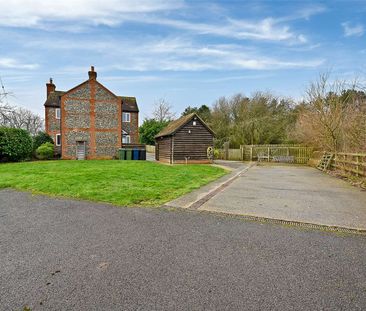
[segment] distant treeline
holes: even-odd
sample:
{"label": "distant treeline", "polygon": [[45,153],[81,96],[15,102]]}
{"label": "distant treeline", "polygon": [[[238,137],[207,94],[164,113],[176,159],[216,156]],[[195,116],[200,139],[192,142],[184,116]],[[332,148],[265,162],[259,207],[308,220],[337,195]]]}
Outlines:
{"label": "distant treeline", "polygon": [[309,145],[321,150],[344,151],[366,151],[366,94],[362,88],[355,83],[350,85],[341,81],[330,82],[328,75],[321,75],[318,81],[312,83],[306,91],[306,98],[300,102],[296,102],[290,98],[276,96],[268,92],[258,92],[249,97],[239,94],[229,98],[223,97],[218,99],[211,108],[205,105],[198,107],[187,107],[183,113],[183,115],[196,111],[209,125],[216,133],[216,147],[220,147],[228,140],[231,148],[237,148],[241,145],[250,144],[275,144],[298,143]]}

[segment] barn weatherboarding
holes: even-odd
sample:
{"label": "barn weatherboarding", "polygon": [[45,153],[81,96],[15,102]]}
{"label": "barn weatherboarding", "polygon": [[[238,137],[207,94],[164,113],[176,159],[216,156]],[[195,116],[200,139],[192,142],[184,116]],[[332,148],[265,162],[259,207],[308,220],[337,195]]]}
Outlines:
{"label": "barn weatherboarding", "polygon": [[186,163],[211,163],[213,158],[213,145],[214,133],[204,121],[195,113],[191,113],[191,114],[184,116],[177,120],[173,121],[159,133],[155,137],[155,156],[157,161],[166,162],[171,164]]}

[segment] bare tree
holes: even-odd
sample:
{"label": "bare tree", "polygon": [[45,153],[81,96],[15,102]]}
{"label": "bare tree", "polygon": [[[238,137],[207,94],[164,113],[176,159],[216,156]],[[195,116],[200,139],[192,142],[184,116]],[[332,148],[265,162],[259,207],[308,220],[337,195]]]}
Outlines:
{"label": "bare tree", "polygon": [[26,130],[32,135],[36,135],[37,133],[43,129],[43,120],[40,116],[35,114],[29,110],[22,108],[17,108],[12,114],[11,123],[12,121],[12,127],[25,129]]}
{"label": "bare tree", "polygon": [[152,114],[154,119],[160,122],[170,121],[175,118],[175,114],[176,113],[172,112],[172,107],[164,98],[160,99],[154,104],[154,109]]}
{"label": "bare tree", "polygon": [[235,95],[230,98],[223,97],[216,101],[212,108],[209,124],[216,133],[216,142],[217,146],[222,146],[224,142],[230,141],[230,145],[234,147],[238,147],[243,144],[265,144],[286,142],[288,138],[288,128],[293,127],[295,121],[292,115],[292,111],[293,101],[289,98],[275,96],[275,95],[268,92],[256,92],[250,98],[240,94]]}
{"label": "bare tree", "polygon": [[310,85],[306,92],[307,98],[302,110],[299,115],[297,126],[296,134],[299,140],[323,149],[335,151],[342,151],[362,150],[366,138],[365,125],[365,110],[366,100],[361,95],[365,93],[359,91],[356,82],[348,83],[340,80],[330,81],[329,74],[322,74],[318,80]]}
{"label": "bare tree", "polygon": [[8,121],[8,115],[15,110],[14,109],[14,108],[7,104],[5,104],[0,101],[0,125],[5,125]]}
{"label": "bare tree", "polygon": [[43,120],[40,116],[27,109],[11,106],[8,102],[7,96],[12,94],[10,92],[6,92],[3,84],[1,78],[0,80],[1,87],[0,94],[0,126],[4,126],[8,127],[19,128],[26,130],[32,135],[36,135],[40,131],[42,130],[44,125]]}
{"label": "bare tree", "polygon": [[22,108],[15,108],[8,105],[0,105],[0,126],[4,126],[24,129],[28,131],[31,135],[35,135],[42,130],[44,125],[43,120],[40,116],[35,114],[29,110]]}

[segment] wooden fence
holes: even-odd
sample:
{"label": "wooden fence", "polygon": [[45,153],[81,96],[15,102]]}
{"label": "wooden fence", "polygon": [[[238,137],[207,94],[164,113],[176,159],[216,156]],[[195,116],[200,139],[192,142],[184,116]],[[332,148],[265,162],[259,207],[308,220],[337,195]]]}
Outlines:
{"label": "wooden fence", "polygon": [[307,164],[312,154],[313,150],[311,147],[307,147],[300,145],[287,145],[280,144],[276,145],[243,145],[238,149],[230,149],[226,148],[222,149],[215,149],[215,158],[218,159],[230,160],[245,161],[256,161],[279,162],[285,162],[299,164]]}
{"label": "wooden fence", "polygon": [[149,153],[155,153],[155,146],[153,145],[146,145],[146,152]]}
{"label": "wooden fence", "polygon": [[242,156],[242,160],[254,161],[281,162],[285,162],[299,164],[307,164],[313,152],[313,148],[300,145],[282,145],[245,145],[241,146]]}
{"label": "wooden fence", "polygon": [[215,152],[215,159],[229,160],[236,161],[242,161],[243,159],[242,154],[242,150],[240,149],[226,149],[228,150],[222,149],[216,149]]}
{"label": "wooden fence", "polygon": [[366,177],[366,153],[336,153],[332,162],[331,163],[331,168],[335,169],[343,173],[343,175],[353,175],[362,177]]}

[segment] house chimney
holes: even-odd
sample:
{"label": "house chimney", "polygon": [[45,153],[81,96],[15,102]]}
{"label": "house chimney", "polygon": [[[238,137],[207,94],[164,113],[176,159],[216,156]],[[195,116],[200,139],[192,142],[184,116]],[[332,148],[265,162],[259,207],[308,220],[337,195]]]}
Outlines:
{"label": "house chimney", "polygon": [[54,91],[55,91],[56,87],[55,83],[54,85],[53,82],[52,78],[50,78],[49,83],[46,84],[47,96],[48,99],[49,94]]}
{"label": "house chimney", "polygon": [[97,72],[94,71],[94,66],[91,66],[91,68],[89,72],[88,71],[89,79],[90,80],[96,80],[97,76]]}

